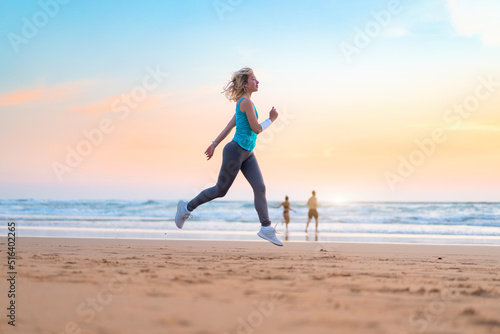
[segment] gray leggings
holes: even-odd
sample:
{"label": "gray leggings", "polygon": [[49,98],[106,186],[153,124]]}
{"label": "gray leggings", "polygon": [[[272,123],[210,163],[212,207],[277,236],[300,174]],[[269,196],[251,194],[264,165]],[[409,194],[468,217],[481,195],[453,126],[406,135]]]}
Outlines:
{"label": "gray leggings", "polygon": [[187,207],[190,212],[195,209],[200,205],[210,201],[216,198],[224,197],[231,186],[240,170],[251,185],[254,193],[254,205],[259,217],[260,222],[262,226],[269,226],[270,224],[266,195],[266,190],[264,182],[256,157],[252,151],[248,151],[242,148],[235,142],[231,141],[224,147],[222,164],[217,183],[214,187],[206,189],[188,203]]}

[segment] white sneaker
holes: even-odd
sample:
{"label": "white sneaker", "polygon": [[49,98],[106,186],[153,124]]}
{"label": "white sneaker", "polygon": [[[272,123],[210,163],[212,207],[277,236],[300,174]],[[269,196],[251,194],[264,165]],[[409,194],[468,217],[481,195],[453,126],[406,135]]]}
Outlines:
{"label": "white sneaker", "polygon": [[189,217],[191,213],[187,209],[187,202],[182,200],[178,202],[176,215],[175,220],[176,226],[181,230],[185,222]]}
{"label": "white sneaker", "polygon": [[275,236],[276,230],[271,226],[262,226],[260,230],[257,234],[260,237],[271,242],[272,243],[278,246],[283,246],[283,243]]}

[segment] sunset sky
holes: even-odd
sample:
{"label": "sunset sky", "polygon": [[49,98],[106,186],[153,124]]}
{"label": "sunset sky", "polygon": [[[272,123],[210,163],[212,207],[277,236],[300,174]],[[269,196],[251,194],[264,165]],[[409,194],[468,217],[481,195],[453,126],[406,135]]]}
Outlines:
{"label": "sunset sky", "polygon": [[[252,96],[262,122],[273,105],[281,115],[276,122],[260,136],[255,151],[267,186],[268,200],[281,200],[286,194],[293,200],[306,200],[314,188],[322,201],[500,201],[500,2],[494,0],[308,1],[98,1],[39,0],[1,2],[0,38],[0,198],[75,199],[189,199],[215,182],[221,161],[222,146],[233,138],[231,133],[208,163],[203,153],[232,117],[235,105],[219,93],[233,72],[244,66],[252,67],[260,83],[258,92]],[[225,200],[253,200],[252,190],[241,174]]]}

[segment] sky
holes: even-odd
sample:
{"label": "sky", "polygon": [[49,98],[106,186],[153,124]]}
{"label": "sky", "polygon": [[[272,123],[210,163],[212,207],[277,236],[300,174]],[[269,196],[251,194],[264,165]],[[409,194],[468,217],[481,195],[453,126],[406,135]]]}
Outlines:
{"label": "sky", "polygon": [[[234,71],[247,66],[252,68],[261,85],[252,98],[262,122],[274,105],[280,115],[277,121],[259,136],[255,152],[265,180],[269,200],[282,200],[286,194],[293,201],[306,200],[314,189],[320,201],[500,201],[500,39],[500,2],[492,0],[254,1],[238,0],[112,1],[41,0],[0,2],[0,43],[0,198],[71,199],[191,199],[206,187],[214,186],[221,163],[222,147],[233,138],[233,131],[219,147],[209,162],[203,153],[232,117],[236,106],[220,93]],[[253,200],[252,189],[240,174],[225,200]]]}

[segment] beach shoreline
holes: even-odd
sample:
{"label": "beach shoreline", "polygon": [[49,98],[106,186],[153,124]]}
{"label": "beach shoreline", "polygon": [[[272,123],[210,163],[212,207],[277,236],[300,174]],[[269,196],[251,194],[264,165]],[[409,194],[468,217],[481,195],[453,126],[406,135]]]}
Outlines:
{"label": "beach shoreline", "polygon": [[[69,238],[94,238],[115,239],[172,240],[228,241],[254,241],[259,240],[256,236],[256,231],[234,230],[201,230],[187,228],[182,230],[176,229],[99,228],[83,228],[18,226],[17,231],[24,237]],[[294,231],[286,232],[279,229],[278,237],[284,241],[291,242],[315,242],[338,243],[379,243],[437,245],[480,245],[491,246],[500,245],[500,236],[458,235],[414,234],[386,233],[374,233],[322,232],[318,233],[312,232]]]}
{"label": "beach shoreline", "polygon": [[[181,231],[176,227],[174,221],[178,201],[161,200],[0,200],[0,221],[16,223],[16,230],[21,236],[46,237],[87,237],[163,239],[254,240],[260,227],[253,201],[212,201],[197,210]],[[270,219],[284,241],[363,242],[435,244],[473,244],[500,245],[500,228],[497,217],[500,210],[500,203],[410,202],[356,202],[342,203],[324,202],[320,210],[319,235],[315,234],[314,226],[305,234],[308,211],[306,203],[291,202],[295,212],[291,213],[288,228],[282,223],[283,217],[282,209],[269,210]],[[269,207],[278,205],[270,202]]]}
{"label": "beach shoreline", "polygon": [[[264,333],[277,332],[298,333],[309,332],[384,333],[453,332],[500,333],[498,298],[500,294],[500,247],[480,245],[433,245],[382,243],[285,242],[282,248],[263,241],[153,240],[142,239],[18,237],[16,241],[17,259],[16,289],[17,321],[15,328],[7,324],[6,316],[0,324],[0,332],[59,333],[166,333]],[[0,254],[3,258],[2,276],[7,276],[7,239],[0,236]],[[0,308],[7,308],[9,283],[4,278],[0,286]]]}

